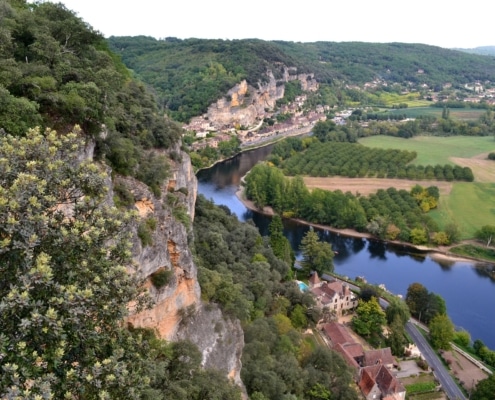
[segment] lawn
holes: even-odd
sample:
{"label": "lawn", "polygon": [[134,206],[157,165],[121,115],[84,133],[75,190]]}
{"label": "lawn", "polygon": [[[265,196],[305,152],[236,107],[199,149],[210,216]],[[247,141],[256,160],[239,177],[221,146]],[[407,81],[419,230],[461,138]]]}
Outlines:
{"label": "lawn", "polygon": [[493,137],[489,136],[481,137],[459,136],[442,137],[432,136],[419,136],[409,139],[400,138],[380,135],[361,139],[358,142],[366,146],[390,149],[390,148],[403,150],[416,151],[419,156],[412,162],[418,165],[455,164],[448,158],[452,157],[471,158],[477,155],[495,150],[495,141]]}

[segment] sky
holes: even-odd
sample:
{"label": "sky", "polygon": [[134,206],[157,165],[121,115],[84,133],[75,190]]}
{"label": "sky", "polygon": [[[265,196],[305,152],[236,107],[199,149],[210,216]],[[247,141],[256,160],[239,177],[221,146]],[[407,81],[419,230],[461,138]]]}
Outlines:
{"label": "sky", "polygon": [[300,42],[329,41],[342,42],[355,41],[384,43],[389,42],[422,43],[448,48],[469,48],[481,46],[495,45],[495,33],[492,20],[495,3],[478,0],[456,3],[431,0],[418,0],[404,3],[393,0],[342,0],[338,1],[324,0],[283,1],[265,0],[252,0],[241,2],[217,0],[60,0],[65,6],[106,37],[112,36],[130,36],[145,35],[157,38],[174,37],[180,38],[229,39],[256,38],[266,40],[280,40]]}

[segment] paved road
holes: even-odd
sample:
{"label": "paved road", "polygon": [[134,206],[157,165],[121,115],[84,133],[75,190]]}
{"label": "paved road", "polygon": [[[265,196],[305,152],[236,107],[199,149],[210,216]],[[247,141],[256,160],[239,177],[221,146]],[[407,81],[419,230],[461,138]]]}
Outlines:
{"label": "paved road", "polygon": [[[433,370],[436,377],[440,382],[445,393],[450,400],[467,400],[460,388],[457,385],[435,352],[423,336],[412,322],[407,322],[405,328],[408,333],[421,352],[421,353],[429,365]],[[379,303],[383,309],[386,309],[389,305],[388,301],[380,297]],[[349,283],[350,289],[359,291],[361,288]]]}
{"label": "paved road", "polygon": [[405,327],[406,330],[418,347],[426,361],[433,370],[436,377],[440,382],[447,397],[451,400],[466,400],[466,398],[460,389],[456,384],[434,351],[423,336],[411,322],[408,322]]}

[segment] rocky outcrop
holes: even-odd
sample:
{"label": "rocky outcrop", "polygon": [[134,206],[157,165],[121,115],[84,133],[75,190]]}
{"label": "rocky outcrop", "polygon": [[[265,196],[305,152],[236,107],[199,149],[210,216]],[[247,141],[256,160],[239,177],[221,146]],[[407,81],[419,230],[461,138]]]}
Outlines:
{"label": "rocky outcrop", "polygon": [[295,68],[288,68],[284,67],[281,79],[276,79],[272,71],[267,71],[266,82],[259,82],[257,88],[248,85],[247,81],[243,81],[229,90],[226,97],[220,99],[209,107],[206,117],[211,125],[218,130],[231,126],[251,126],[263,118],[268,110],[270,111],[274,109],[277,100],[283,98],[285,89],[284,83],[294,80],[300,80],[303,91],[314,91],[318,89],[318,84],[313,74],[297,74]]}
{"label": "rocky outcrop", "polygon": [[[135,200],[134,205],[140,216],[140,224],[145,224],[150,220],[154,220],[150,227],[151,244],[144,245],[136,233],[132,251],[138,274],[143,279],[154,304],[151,309],[132,314],[128,319],[128,323],[135,327],[142,327],[154,329],[160,337],[167,340],[189,339],[196,344],[203,355],[203,365],[207,368],[212,368],[223,371],[242,387],[240,376],[241,364],[240,360],[243,346],[243,333],[239,322],[224,318],[220,310],[214,305],[203,305],[200,299],[200,289],[197,278],[197,268],[194,263],[188,240],[191,234],[191,224],[194,217],[194,208],[197,191],[197,182],[188,156],[177,147],[170,152],[174,154],[170,177],[162,186],[162,195],[157,197],[142,183],[131,178],[117,177],[116,183],[123,185],[131,192]],[[160,287],[155,286],[152,278],[158,274],[164,274],[168,281]]]}
{"label": "rocky outcrop", "polygon": [[[137,236],[133,246],[133,256],[138,268],[138,274],[146,280],[146,284],[154,304],[154,308],[132,315],[129,319],[129,323],[137,327],[148,327],[156,330],[160,337],[170,340],[177,332],[181,318],[180,314],[183,309],[200,302],[200,290],[197,278],[197,272],[188,243],[188,227],[174,216],[174,211],[180,208],[186,212],[191,221],[194,216],[194,204],[196,196],[196,179],[192,170],[188,156],[184,153],[180,161],[173,161],[170,179],[163,184],[161,197],[154,196],[145,184],[127,178],[122,181],[135,197],[135,207],[139,213],[142,224],[146,224],[146,219],[153,219],[155,228],[150,232],[152,244],[144,246]],[[169,282],[160,288],[155,287],[151,280],[151,275],[161,271],[169,271]]]}
{"label": "rocky outcrop", "polygon": [[226,318],[218,307],[214,305],[208,304],[189,311],[181,322],[181,327],[176,334],[174,339],[187,339],[195,343],[202,352],[203,358],[203,366],[206,368],[213,368],[218,369],[224,372],[239,385],[243,386],[240,377],[241,363],[240,361],[244,344],[244,340],[243,331],[239,321]]}

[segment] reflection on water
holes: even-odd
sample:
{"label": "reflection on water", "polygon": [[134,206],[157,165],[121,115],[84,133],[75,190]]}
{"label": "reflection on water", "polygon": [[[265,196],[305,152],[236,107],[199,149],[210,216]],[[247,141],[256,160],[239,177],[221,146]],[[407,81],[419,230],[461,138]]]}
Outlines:
{"label": "reflection on water", "polygon": [[[337,252],[334,259],[335,269],[339,274],[350,277],[364,276],[368,282],[375,284],[384,284],[390,292],[405,296],[408,286],[414,282],[418,282],[445,299],[449,316],[457,327],[466,329],[470,332],[473,339],[480,339],[491,348],[495,350],[495,320],[492,316],[495,305],[495,266],[476,265],[445,260],[434,260],[425,253],[412,253],[407,247],[390,245],[379,241],[348,237],[316,229],[322,240],[328,241]],[[253,220],[262,235],[268,235],[269,218],[246,209],[235,195],[241,178],[259,161],[265,159],[271,151],[271,146],[244,153],[212,168],[198,172],[199,193],[212,200],[218,205],[226,205],[241,221]],[[298,257],[300,257],[299,246],[303,237],[309,228],[291,221],[284,221],[284,233],[289,240]]]}

